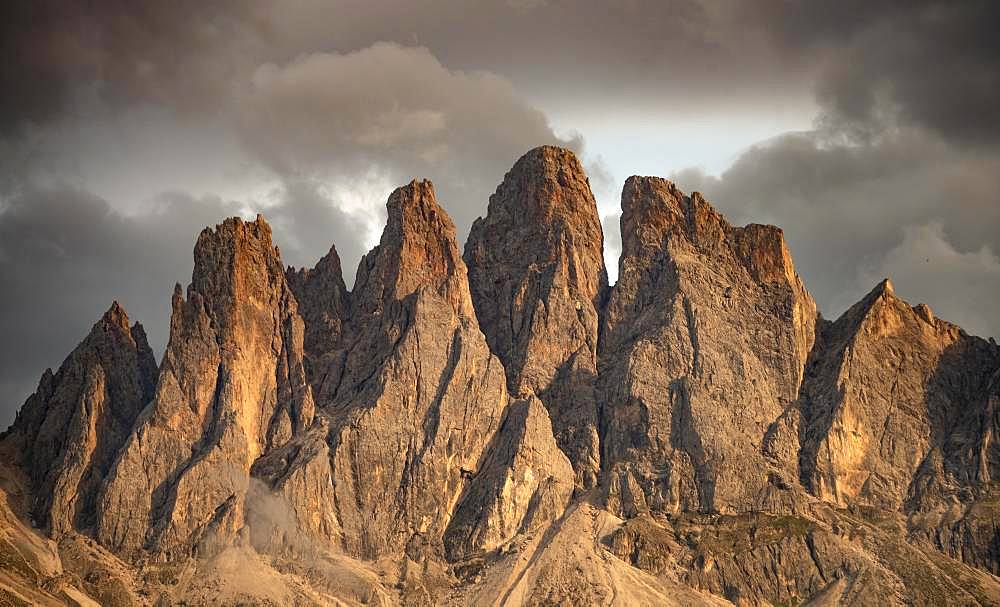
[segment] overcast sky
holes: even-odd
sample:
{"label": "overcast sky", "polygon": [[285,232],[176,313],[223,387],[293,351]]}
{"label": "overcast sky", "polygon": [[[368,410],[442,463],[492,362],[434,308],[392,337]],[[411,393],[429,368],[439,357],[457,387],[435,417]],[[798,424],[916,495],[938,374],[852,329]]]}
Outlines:
{"label": "overcast sky", "polygon": [[350,283],[361,254],[378,241],[388,192],[415,177],[431,178],[463,237],[508,168],[524,151],[547,142],[571,147],[584,159],[605,221],[609,274],[617,274],[618,200],[624,179],[634,173],[671,177],[686,191],[700,190],[735,223],[764,222],[783,226],[798,268],[827,318],[834,318],[888,274],[901,295],[982,336],[1000,336],[1000,131],[1000,2],[983,1],[585,0],[236,0],[139,3],[126,0],[17,0],[0,4],[0,426],[7,425],[46,367],[56,367],[115,298],[144,325],[158,354],[166,342],[172,285],[190,281],[192,246],[200,229],[229,215],[265,212],[288,264],[311,265],[335,243]]}

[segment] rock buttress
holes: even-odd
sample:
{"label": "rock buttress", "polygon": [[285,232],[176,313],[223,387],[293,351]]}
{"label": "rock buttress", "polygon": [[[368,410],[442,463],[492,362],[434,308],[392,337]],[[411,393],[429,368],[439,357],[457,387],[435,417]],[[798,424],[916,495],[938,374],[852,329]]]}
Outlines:
{"label": "rock buttress", "polygon": [[507,399],[502,364],[490,351],[476,321],[469,292],[465,265],[459,253],[451,220],[436,202],[431,182],[413,182],[396,190],[387,201],[388,219],[380,244],[361,260],[351,301],[351,323],[339,379],[325,410],[331,417],[331,459],[336,507],[343,529],[344,548],[351,554],[371,558],[427,545],[440,555],[441,538],[468,479],[478,471],[484,450],[499,425]]}
{"label": "rock buttress", "polygon": [[587,177],[573,152],[547,145],[530,151],[517,161],[490,199],[487,216],[474,222],[465,250],[472,294],[480,323],[492,349],[506,366],[509,391],[518,396],[537,395],[548,409],[558,444],[573,464],[577,483],[585,488],[595,485],[600,465],[597,400],[594,392],[599,310],[607,285],[600,218]]}
{"label": "rock buttress", "polygon": [[113,469],[100,504],[98,540],[121,554],[134,555],[143,548],[170,560],[229,542],[243,528],[250,467],[259,456],[282,445],[311,424],[315,410],[303,367],[303,327],[267,223],[260,216],[253,223],[234,218],[201,233],[195,248],[195,265],[186,300],[178,286],[174,294],[170,334],[153,401],[142,416]]}
{"label": "rock buttress", "polygon": [[546,409],[536,397],[511,403],[485,458],[483,465],[460,502],[444,537],[447,558],[457,560],[495,549],[516,536],[544,527],[562,515],[573,494],[573,471],[568,460],[556,444]]}
{"label": "rock buttress", "polygon": [[647,510],[729,512],[788,509],[796,501],[792,489],[797,483],[797,392],[814,338],[817,308],[794,271],[781,231],[772,226],[733,227],[697,193],[687,197],[666,179],[632,176],[623,189],[621,227],[623,246],[618,281],[612,290],[604,318],[600,358],[601,387],[605,399],[604,444],[610,508],[630,516]]}

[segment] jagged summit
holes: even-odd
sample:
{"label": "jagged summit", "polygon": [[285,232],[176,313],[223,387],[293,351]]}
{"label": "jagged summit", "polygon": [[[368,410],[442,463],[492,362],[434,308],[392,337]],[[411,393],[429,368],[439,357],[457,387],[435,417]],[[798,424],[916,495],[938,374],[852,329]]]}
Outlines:
{"label": "jagged summit", "polygon": [[823,330],[801,392],[805,421],[800,461],[804,484],[823,499],[840,504],[861,503],[892,510],[928,500],[928,492],[916,485],[917,479],[933,477],[936,484],[948,476],[944,470],[933,470],[948,441],[955,440],[965,445],[979,440],[986,428],[978,421],[971,427],[965,415],[980,407],[991,374],[1000,364],[1000,351],[984,340],[968,335],[955,325],[935,318],[927,305],[912,306],[898,297],[888,277],[877,284],[865,297]]}
{"label": "jagged summit", "polygon": [[381,242],[359,264],[354,291],[347,291],[335,245],[312,269],[284,268],[265,219],[230,218],[197,236],[191,283],[173,290],[169,342],[158,369],[142,330],[115,301],[55,374],[47,370],[0,446],[0,596],[29,604],[93,598],[103,604],[377,604],[381,605],[568,604],[746,605],[787,604],[1000,604],[1000,553],[996,548],[1000,465],[1000,348],[935,317],[929,306],[906,304],[886,280],[834,322],[823,320],[798,276],[779,227],[761,225],[734,226],[699,193],[686,194],[665,178],[633,176],[622,187],[620,280],[609,289],[604,268],[601,223],[587,177],[572,151],[545,145],[527,152],[505,175],[461,252],[453,224],[427,181],[413,181],[390,194]]}
{"label": "jagged summit", "polygon": [[259,290],[268,289],[267,281],[282,268],[279,251],[272,241],[272,230],[261,214],[250,223],[238,217],[230,217],[214,228],[207,228],[201,232],[195,245],[191,289],[214,308],[213,314],[224,316],[230,314],[219,306],[233,306],[238,297]]}
{"label": "jagged summit", "polygon": [[359,267],[354,289],[356,304],[369,312],[383,305],[385,301],[402,299],[421,288],[432,289],[445,297],[462,316],[475,316],[469,299],[465,265],[459,252],[455,228],[450,218],[438,204],[431,181],[413,181],[407,185],[396,189],[387,200],[387,221],[379,245],[363,257]]}
{"label": "jagged summit", "polygon": [[828,340],[842,339],[861,330],[888,335],[900,330],[918,329],[930,337],[947,345],[967,335],[961,328],[947,321],[937,318],[927,304],[922,303],[912,306],[896,294],[890,278],[885,278],[874,286],[863,298],[843,313],[832,326]]}
{"label": "jagged summit", "polygon": [[624,183],[621,200],[622,222],[630,225],[655,223],[659,220],[667,221],[678,228],[686,228],[692,208],[692,198],[685,196],[673,181],[660,177],[632,175]]}
{"label": "jagged summit", "polygon": [[[758,282],[800,283],[781,229],[773,225],[749,224],[743,227],[733,227],[698,191],[686,196],[672,181],[657,177],[632,176],[627,180],[623,189],[621,226],[624,249],[636,250],[653,239],[659,239],[668,234],[682,236],[701,252],[710,256],[719,247],[729,248],[740,263]],[[630,270],[620,264],[619,273]],[[799,283],[798,289],[804,292],[806,288]]]}
{"label": "jagged summit", "polygon": [[341,528],[341,543],[349,553],[372,559],[403,550],[443,554],[442,538],[456,503],[465,488],[465,475],[476,472],[507,404],[502,365],[489,351],[472,306],[465,263],[459,253],[453,222],[437,203],[429,181],[415,181],[394,191],[387,201],[388,220],[379,245],[362,259],[351,299],[351,315],[341,345],[325,355],[329,363],[319,390],[321,402],[332,417],[329,445],[334,497]]}
{"label": "jagged summit", "polygon": [[603,258],[603,238],[597,206],[581,164],[571,151],[546,145],[530,151],[516,162],[490,199],[488,213],[474,223],[464,250],[472,296],[481,326],[492,349],[505,365],[510,392],[521,396],[537,395],[548,409],[559,445],[573,464],[579,485],[589,487],[595,483],[600,461],[596,396],[593,391],[596,368],[599,307],[608,285]]}
{"label": "jagged summit", "polygon": [[27,471],[35,499],[30,512],[39,525],[56,533],[66,532],[77,526],[90,526],[97,515],[95,503],[100,486],[139,414],[152,395],[156,369],[155,360],[140,323],[130,327],[127,312],[115,301],[80,344],[66,359],[55,374],[48,370],[42,376],[36,393],[28,399],[5,437],[6,446],[15,446],[13,454]]}
{"label": "jagged summit", "polygon": [[289,266],[285,273],[287,282],[295,297],[305,328],[303,345],[310,381],[315,390],[323,364],[320,360],[324,354],[333,351],[342,341],[350,305],[350,295],[344,282],[340,259],[334,244],[312,269],[296,269]]}
{"label": "jagged summit", "polygon": [[780,479],[796,477],[795,445],[768,450],[761,440],[795,402],[805,363],[814,341],[817,306],[793,270],[779,230],[763,226],[734,227],[700,195],[685,196],[673,183],[660,178],[631,177],[623,187],[621,228],[623,245],[618,283],[612,288],[604,316],[599,366],[603,388],[606,431],[604,437],[609,502],[628,516],[647,511],[674,512],[689,510],[735,512],[752,503],[758,509],[780,509],[793,499]]}
{"label": "jagged summit", "polygon": [[313,268],[296,268],[292,266],[286,266],[286,276],[290,283],[302,284],[321,276],[324,281],[331,281],[330,287],[338,291],[344,283],[341,261],[335,244],[333,244],[327,253],[321,257]]}
{"label": "jagged summit", "polygon": [[527,213],[525,220],[549,223],[558,218],[573,221],[588,216],[592,210],[593,196],[586,193],[590,190],[589,181],[578,158],[571,150],[549,145],[534,148],[522,156],[505,175],[495,194],[491,196],[489,214],[495,215]]}
{"label": "jagged summit", "polygon": [[235,217],[201,233],[195,246],[193,273],[186,300],[175,290],[170,335],[150,411],[135,427],[108,479],[102,498],[97,537],[106,545],[127,555],[147,550],[173,558],[230,541],[244,521],[248,470],[259,455],[284,443],[313,423],[314,405],[305,375],[302,350],[303,328],[294,298],[286,283],[278,251],[271,241],[271,229],[260,215],[253,223]]}
{"label": "jagged summit", "polygon": [[108,324],[112,324],[122,328],[128,329],[129,325],[129,318],[124,308],[123,308],[116,299],[102,317],[101,322]]}

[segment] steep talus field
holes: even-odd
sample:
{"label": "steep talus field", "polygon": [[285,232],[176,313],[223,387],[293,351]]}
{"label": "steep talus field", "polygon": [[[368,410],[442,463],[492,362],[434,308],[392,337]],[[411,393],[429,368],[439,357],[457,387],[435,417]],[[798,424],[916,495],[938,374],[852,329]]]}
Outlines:
{"label": "steep talus field", "polygon": [[0,441],[0,605],[989,605],[1000,604],[1000,446],[1000,348],[898,298],[887,279],[835,321],[823,319],[794,266],[781,229],[764,225],[733,226],[702,197],[657,177],[630,177],[623,189],[618,282],[608,286],[600,218],[587,176],[572,151],[547,146],[528,151],[504,177],[463,248],[429,181],[413,181],[390,194],[382,240],[360,262],[352,290],[347,289],[336,246],[311,269],[285,268],[265,220],[228,219],[197,237],[191,283],[175,288],[167,349],[158,365],[141,329],[116,302],[56,371],[47,370]]}

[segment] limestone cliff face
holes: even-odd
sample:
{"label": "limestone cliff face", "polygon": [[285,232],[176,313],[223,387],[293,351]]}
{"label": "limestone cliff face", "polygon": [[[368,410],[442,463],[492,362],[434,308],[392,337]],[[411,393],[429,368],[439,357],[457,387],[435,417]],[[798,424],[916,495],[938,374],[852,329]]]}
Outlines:
{"label": "limestone cliff face", "polygon": [[990,347],[985,341],[970,338],[953,325],[934,318],[927,306],[912,307],[897,297],[887,279],[824,331],[822,345],[803,388],[806,418],[802,463],[803,477],[810,489],[822,498],[841,505],[861,503],[895,511],[903,505],[915,473],[932,450],[939,451],[956,416],[972,406],[974,398],[985,393],[985,369]]}
{"label": "limestone cliff face", "polygon": [[251,478],[247,496],[247,522],[251,544],[259,551],[272,554],[282,554],[297,558],[312,558],[339,543],[341,535],[340,523],[335,508],[335,499],[329,448],[327,444],[329,433],[329,420],[320,412],[311,427],[255,461],[250,471]]}
{"label": "limestone cliff face", "polygon": [[388,219],[380,244],[362,259],[351,299],[351,324],[345,358],[330,400],[323,405],[332,418],[330,439],[334,498],[343,533],[343,545],[349,553],[369,558],[401,551],[408,546],[427,545],[440,554],[442,535],[467,481],[479,468],[482,454],[499,424],[507,398],[502,365],[490,352],[476,320],[468,288],[466,268],[459,252],[452,222],[436,202],[431,183],[415,181],[391,194],[387,205]]}
{"label": "limestone cliff face", "polygon": [[944,438],[925,457],[908,492],[909,531],[911,535],[941,550],[950,556],[1000,576],[1000,545],[997,541],[997,530],[995,522],[1000,514],[1000,489],[997,485],[997,476],[1000,472],[1000,449],[996,441],[1000,428],[1000,368],[990,376],[984,393],[969,400],[966,408],[958,413],[953,424],[944,432],[934,432],[934,438]]}
{"label": "limestone cliff face", "polygon": [[887,511],[903,510],[911,515],[911,532],[993,571],[1000,570],[992,531],[983,534],[984,518],[993,519],[994,483],[1000,458],[992,439],[996,430],[997,373],[1000,368],[1000,349],[934,316],[930,308],[923,304],[913,307],[897,297],[887,279],[836,321],[825,327],[802,389],[804,420],[801,459],[802,480],[814,495],[841,506],[860,505]]}
{"label": "limestone cliff face", "polygon": [[493,550],[520,534],[541,528],[561,516],[573,493],[573,470],[568,460],[556,444],[546,409],[536,397],[511,403],[500,428],[490,446],[481,469],[473,479],[457,508],[444,537],[447,557],[451,560],[458,560],[481,552]]}
{"label": "limestone cliff face", "polygon": [[37,390],[22,407],[13,426],[3,437],[4,449],[16,457],[27,473],[35,499],[30,509],[34,520],[55,535],[93,525],[96,515],[95,504],[101,484],[140,412],[151,398],[156,374],[156,365],[141,324],[130,325],[126,312],[116,301],[53,375],[49,369],[43,374]]}
{"label": "limestone cliff face", "polygon": [[671,183],[660,178],[631,177],[622,193],[622,252],[618,282],[612,290],[605,315],[600,356],[601,384],[605,400],[604,439],[609,500],[612,509],[630,515],[647,510],[673,512],[681,510],[735,512],[751,509],[784,509],[790,497],[785,490],[796,479],[797,432],[780,429],[792,425],[799,383],[814,337],[816,306],[794,271],[781,231],[771,226],[732,227],[697,193],[687,197]]}
{"label": "limestone cliff face", "polygon": [[493,351],[499,356],[506,368],[509,389],[516,395],[536,394],[548,409],[559,446],[573,463],[578,485],[594,486],[600,466],[597,401],[594,391],[599,309],[607,284],[600,219],[589,182],[577,158],[568,150],[545,146],[530,151],[515,163],[491,198],[487,215],[474,223],[465,250],[472,294],[479,320]]}
{"label": "limestone cliff face", "polygon": [[260,455],[280,446],[312,423],[314,407],[303,364],[303,326],[266,224],[261,217],[247,224],[236,217],[202,233],[195,248],[195,267],[186,300],[178,287],[174,294],[170,339],[160,370],[155,396],[131,435],[110,474],[101,500],[97,534],[101,542],[121,554],[134,555],[143,548],[170,558],[186,557],[193,551],[229,541],[245,524],[245,502],[251,466]]}

